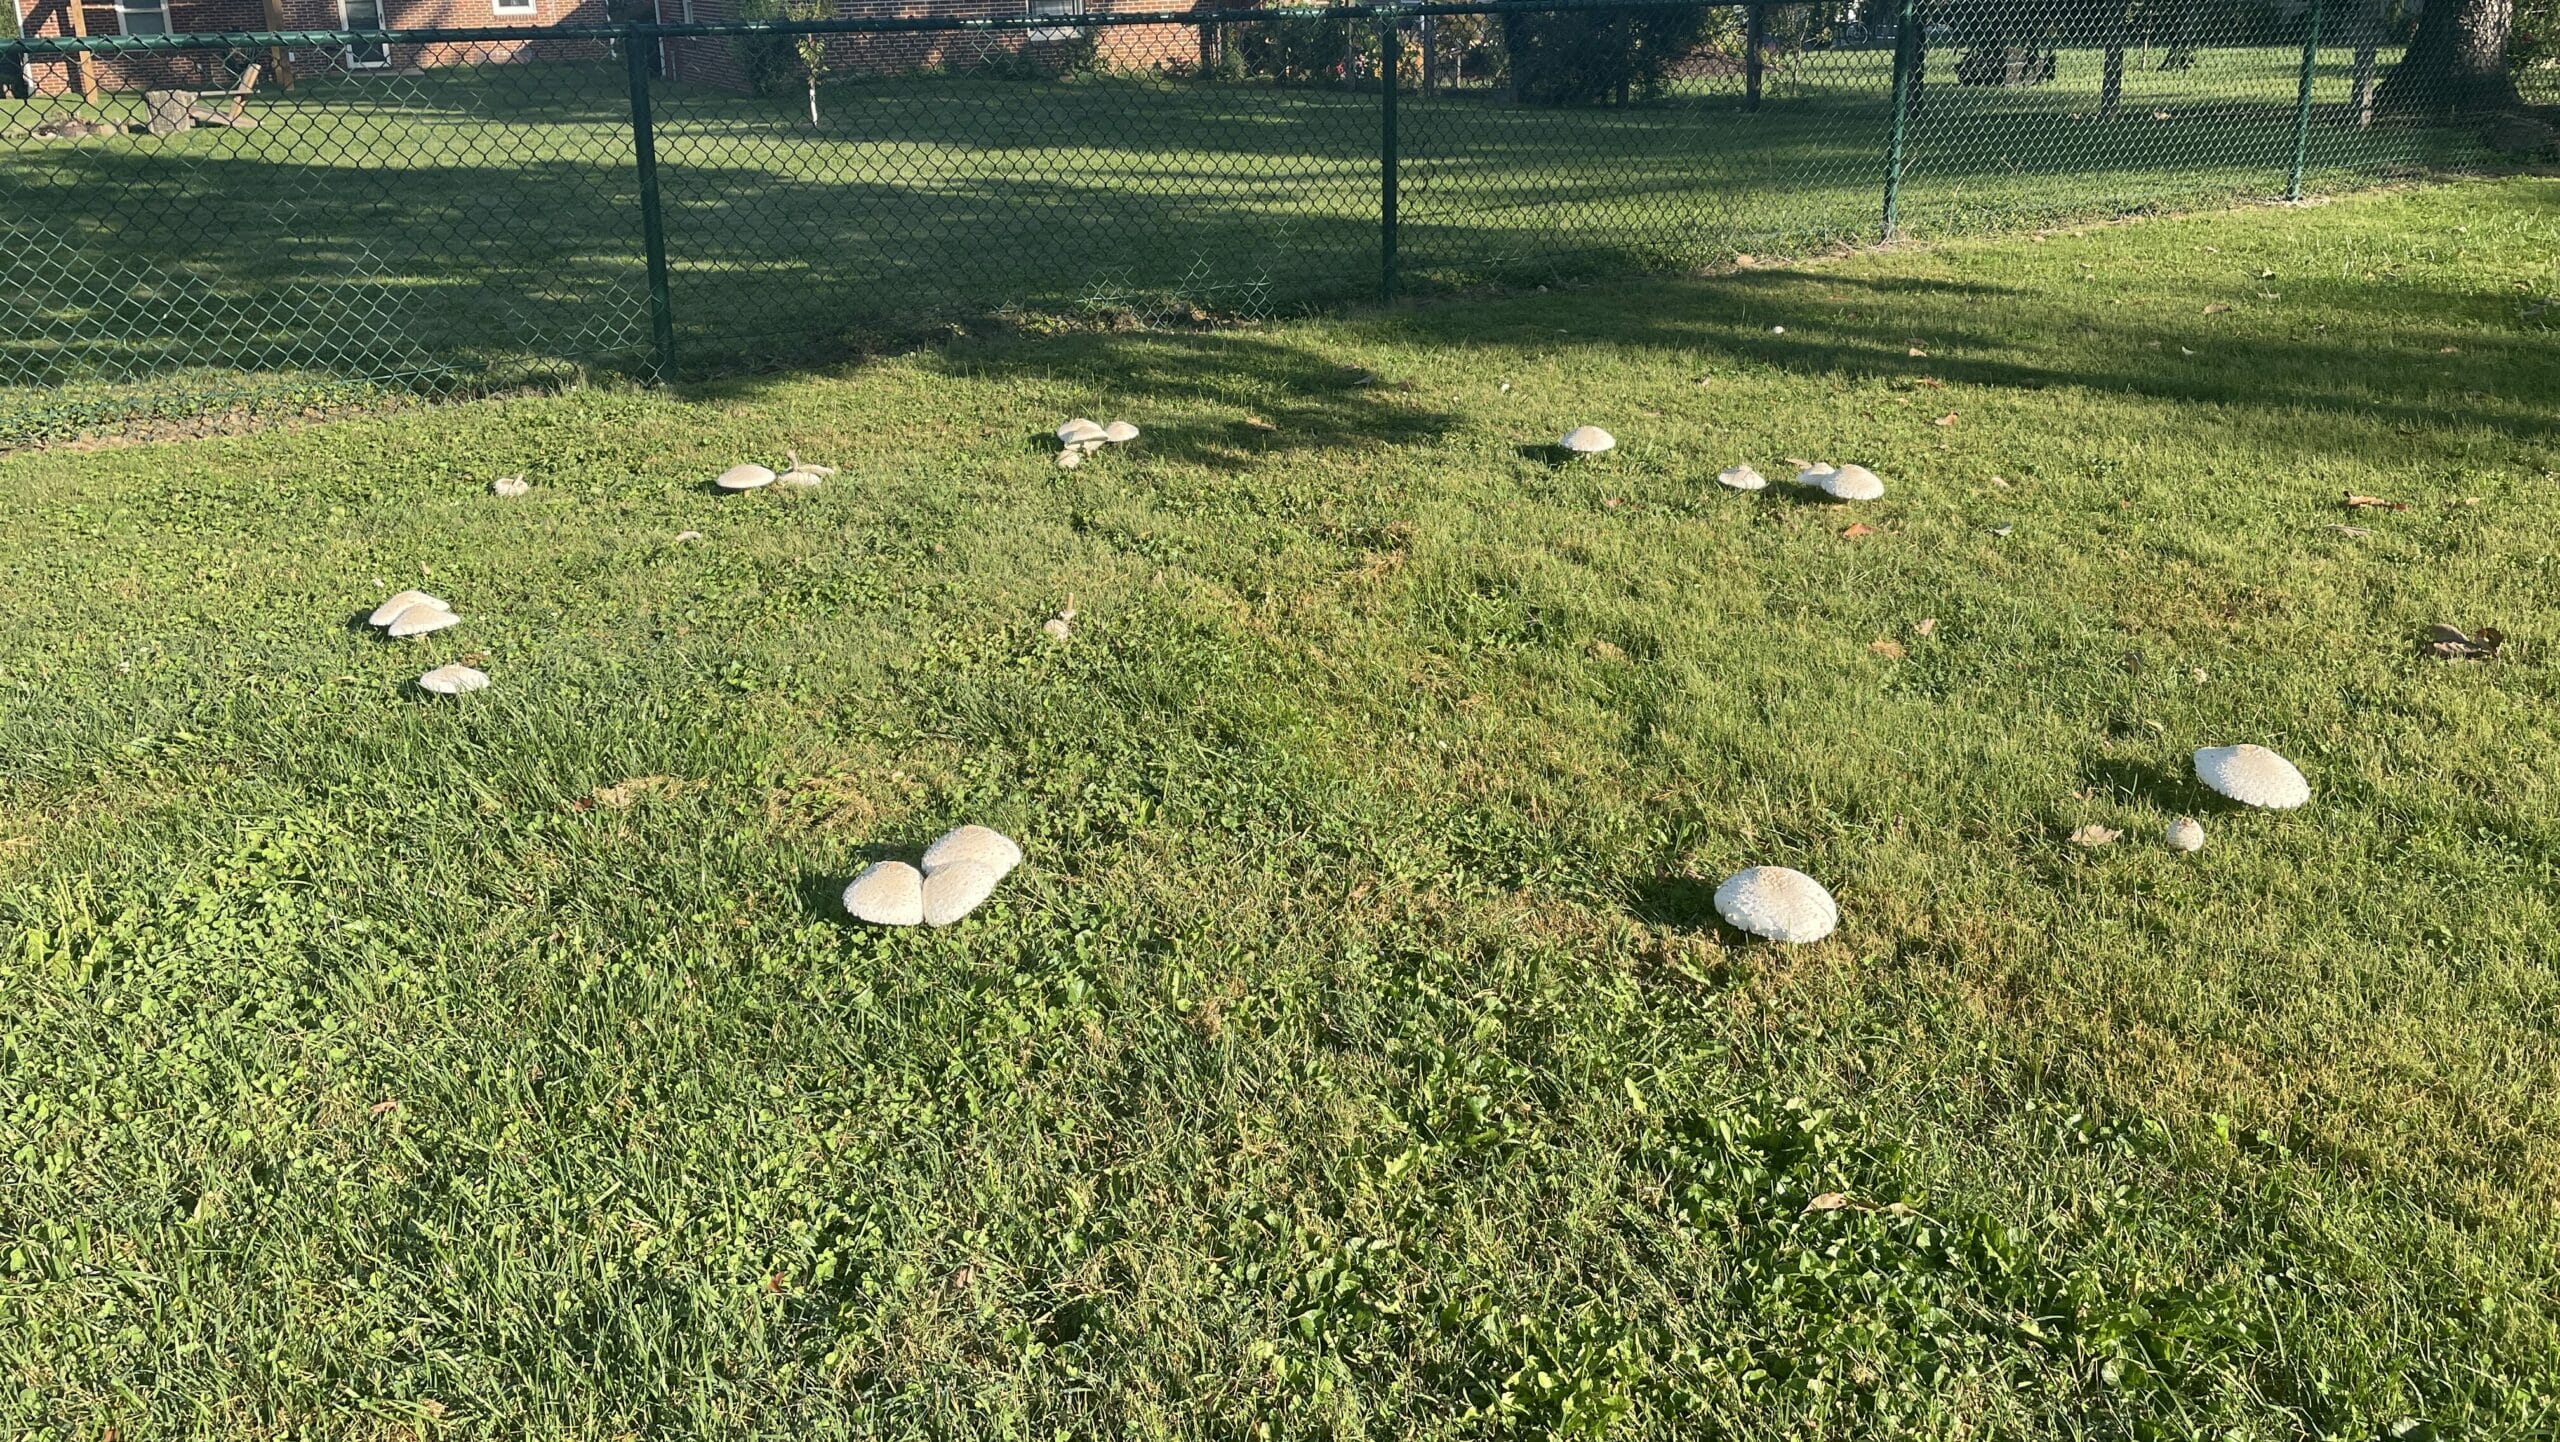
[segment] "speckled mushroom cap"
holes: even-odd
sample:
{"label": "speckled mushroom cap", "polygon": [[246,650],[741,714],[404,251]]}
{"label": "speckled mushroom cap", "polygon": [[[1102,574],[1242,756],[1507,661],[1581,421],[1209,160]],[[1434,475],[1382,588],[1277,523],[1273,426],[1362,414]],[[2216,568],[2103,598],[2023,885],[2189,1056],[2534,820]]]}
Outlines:
{"label": "speckled mushroom cap", "polygon": [[1568,431],[1558,440],[1559,447],[1568,453],[1580,456],[1596,455],[1612,449],[1617,442],[1610,433],[1596,426],[1583,425]]}
{"label": "speckled mushroom cap", "polygon": [[1114,445],[1125,444],[1138,438],[1140,434],[1139,428],[1124,420],[1116,420],[1107,424],[1103,429],[1103,439]]}
{"label": "speckled mushroom cap", "polygon": [[379,627],[389,626],[404,611],[414,605],[422,604],[441,609],[448,609],[445,602],[422,591],[410,589],[398,592],[381,602],[367,617],[367,624]]}
{"label": "speckled mushroom cap", "polygon": [[2166,845],[2173,851],[2191,853],[2201,850],[2205,843],[2205,835],[2200,823],[2190,817],[2181,816],[2169,824],[2165,834]]}
{"label": "speckled mushroom cap", "polygon": [[977,825],[964,825],[945,833],[928,847],[922,857],[923,868],[928,877],[963,860],[987,865],[1000,877],[1014,869],[1022,861],[1022,851],[1017,843],[993,829]]}
{"label": "speckled mushroom cap", "polygon": [[454,696],[483,690],[491,686],[490,678],[484,673],[474,668],[455,663],[439,667],[427,672],[418,679],[420,689],[439,695]]}
{"label": "speckled mushroom cap", "polygon": [[1884,484],[1873,472],[1863,466],[1852,463],[1835,468],[1815,484],[1824,492],[1836,499],[1851,501],[1867,501],[1881,498],[1885,492]]}
{"label": "speckled mushroom cap", "polygon": [[1106,429],[1088,418],[1078,417],[1061,424],[1055,433],[1062,444],[1071,446],[1105,442],[1108,438]]}
{"label": "speckled mushroom cap", "polygon": [[2307,803],[2310,794],[2306,779],[2294,765],[2273,750],[2258,745],[2245,743],[2231,746],[2202,748],[2194,752],[2194,765],[2198,780],[2219,794],[2248,806],[2269,809],[2295,809]]}
{"label": "speckled mushroom cap", "polygon": [[968,915],[986,900],[1003,876],[997,869],[981,861],[962,860],[950,862],[927,873],[921,888],[922,919],[926,925],[936,927],[951,925]]}
{"label": "speckled mushroom cap", "polygon": [[761,464],[746,463],[730,467],[716,478],[715,485],[724,491],[742,491],[756,489],[772,484],[776,478],[775,472]]}
{"label": "speckled mushroom cap", "polygon": [[914,867],[899,861],[883,861],[866,869],[849,884],[842,898],[847,913],[859,921],[888,926],[915,926],[924,920],[923,877]]}
{"label": "speckled mushroom cap", "polygon": [[1768,481],[1750,464],[1742,463],[1719,472],[1717,479],[1723,486],[1740,491],[1755,491],[1763,489]]}
{"label": "speckled mushroom cap", "polygon": [[1820,883],[1795,869],[1773,866],[1754,866],[1729,876],[1716,890],[1713,901],[1720,915],[1731,925],[1754,936],[1784,943],[1810,943],[1830,934],[1838,924],[1836,901]]}

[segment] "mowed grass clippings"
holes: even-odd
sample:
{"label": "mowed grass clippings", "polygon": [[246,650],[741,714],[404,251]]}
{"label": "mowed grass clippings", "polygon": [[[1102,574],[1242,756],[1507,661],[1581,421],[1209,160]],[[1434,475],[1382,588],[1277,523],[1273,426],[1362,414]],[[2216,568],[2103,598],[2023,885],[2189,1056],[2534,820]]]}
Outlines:
{"label": "mowed grass clippings", "polygon": [[[2560,636],[2558,185],[2517,180],[1218,334],[1117,334],[961,345],[844,372],[661,395],[598,389],[239,438],[0,462],[0,1415],[28,1437],[1697,1437],[2545,1437],[2560,1427],[2560,988],[2553,639]],[[845,880],[964,821],[1020,837],[1029,860],[962,926],[885,932],[844,921]],[[1841,930],[1803,949],[1747,944],[1712,915],[1716,879],[1753,862],[1800,867],[1838,895]],[[2193,784],[2189,751],[2244,740],[2276,747],[2311,779],[2303,811],[2243,813]],[[1858,507],[1715,484],[1735,461],[1791,476],[1790,456],[1873,465],[1889,493]],[[792,448],[844,469],[813,494],[713,495],[712,475]],[[462,626],[387,643],[360,614],[410,585],[450,600]],[[1049,430],[1071,414],[1136,421],[1144,438],[1061,472]],[[2493,663],[2421,660],[2431,621],[2506,634]],[[1615,432],[1613,454],[1560,467],[1541,447],[1578,423]],[[493,676],[478,696],[423,698],[408,683],[456,660]],[[2181,813],[2206,826],[2194,856],[2160,842]]]}

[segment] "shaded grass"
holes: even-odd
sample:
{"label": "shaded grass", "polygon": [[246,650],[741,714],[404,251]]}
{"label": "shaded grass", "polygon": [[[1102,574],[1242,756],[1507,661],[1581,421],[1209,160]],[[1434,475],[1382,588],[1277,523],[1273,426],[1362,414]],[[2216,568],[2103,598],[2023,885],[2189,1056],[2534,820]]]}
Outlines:
{"label": "shaded grass", "polygon": [[[78,434],[126,412],[219,408],[241,394],[266,411],[358,405],[379,385],[434,394],[545,383],[573,365],[628,371],[649,361],[649,318],[625,82],[618,62],[568,58],[397,75],[311,77],[294,93],[260,98],[258,129],[62,143],[24,134],[56,101],[0,118],[0,319],[0,444]],[[694,375],[860,353],[991,318],[1271,317],[1374,296],[1380,283],[1380,98],[1372,92],[1187,83],[1126,72],[1039,84],[965,75],[856,76],[830,86],[814,129],[790,96],[758,99],[673,83],[657,90],[656,126],[680,358]],[[1773,72],[1764,108],[1746,112],[1736,78],[1687,82],[1658,104],[1575,110],[1514,107],[1481,87],[1405,99],[1400,120],[1401,284],[1422,291],[1719,265],[1737,254],[1807,254],[1879,234],[1891,57],[1847,49],[1792,56]],[[2281,193],[2292,150],[2297,55],[2275,47],[2203,50],[2194,69],[2164,72],[2137,53],[2118,114],[2099,115],[2097,52],[2066,53],[2054,83],[2018,91],[1932,83],[1914,123],[1900,222],[1911,235],[1939,236]],[[2346,123],[2346,71],[2323,70],[2310,175],[2315,186],[2479,158],[2467,132],[2394,120],[2368,131]],[[111,98],[109,114],[139,118],[130,96]]]}
{"label": "shaded grass", "polygon": [[[500,401],[287,434],[0,462],[0,1034],[0,1405],[23,1430],[414,1435],[1806,1436],[2549,1435],[2560,1391],[2551,1198],[2560,1194],[2552,700],[2555,355],[2547,325],[2560,190],[2517,181],[1234,332],[971,342],[823,377]],[[966,819],[1013,831],[1032,859],[981,916],[943,933],[852,929],[832,899],[854,869]],[[1781,952],[1721,931],[1704,901],[1717,876],[1755,860],[1811,870],[1842,898],[1836,939]],[[2309,810],[2241,815],[2195,790],[2187,750],[2241,738],[2279,746],[2311,775]],[[1875,463],[1894,490],[1859,512],[1717,489],[1717,467],[1795,454]],[[817,496],[714,499],[702,478],[789,443],[846,468]],[[455,599],[465,627],[393,648],[339,622],[404,583]],[[1059,473],[1041,436],[1067,413],[1137,419],[1140,445]],[[2421,664],[2412,638],[2440,618],[2518,637],[2495,666]],[[404,680],[478,653],[498,686],[461,706],[419,701]],[[1622,437],[1604,462],[1553,469],[1519,447],[1587,420]],[[2154,838],[2180,812],[2205,817],[2207,850],[2174,858]],[[1071,595],[1083,617],[1063,648],[1035,628]],[[493,501],[486,479],[530,468],[532,497]],[[2128,832],[2096,852],[2063,840],[2084,821]],[[2347,490],[2411,507],[2350,517]]]}

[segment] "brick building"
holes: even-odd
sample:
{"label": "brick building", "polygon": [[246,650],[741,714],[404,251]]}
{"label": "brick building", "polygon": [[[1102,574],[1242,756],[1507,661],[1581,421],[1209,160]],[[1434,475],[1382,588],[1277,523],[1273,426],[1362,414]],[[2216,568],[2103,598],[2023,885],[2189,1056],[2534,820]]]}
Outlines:
{"label": "brick building", "polygon": [[[26,36],[175,34],[272,31],[584,26],[633,19],[670,23],[716,23],[733,17],[737,0],[615,0],[609,16],[606,0],[0,0],[17,6]],[[965,69],[1005,56],[1062,62],[1088,52],[1102,64],[1142,69],[1198,57],[1197,32],[1182,26],[1086,27],[1076,22],[1085,12],[1186,8],[1183,0],[836,0],[832,13],[842,17],[1054,18],[1055,24],[1000,31],[920,31],[838,37],[830,42],[827,68],[832,75],[884,74],[930,67]],[[282,57],[298,71],[407,71],[448,65],[594,57],[594,43],[528,39],[439,46],[363,45],[303,48]],[[271,57],[195,48],[162,55],[99,56],[87,62],[92,84],[102,90],[223,87],[249,62],[271,63]],[[690,37],[662,41],[657,59],[662,76],[728,88],[745,88],[746,76],[735,42],[725,37]],[[74,62],[58,58],[31,59],[29,79],[40,94],[80,89]]]}

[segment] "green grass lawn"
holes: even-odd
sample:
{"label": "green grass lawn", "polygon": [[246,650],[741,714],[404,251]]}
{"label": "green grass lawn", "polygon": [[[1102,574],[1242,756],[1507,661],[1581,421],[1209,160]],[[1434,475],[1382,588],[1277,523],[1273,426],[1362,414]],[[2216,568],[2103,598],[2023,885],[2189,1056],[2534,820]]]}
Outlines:
{"label": "green grass lawn", "polygon": [[[129,415],[189,417],[243,398],[269,410],[369,401],[384,393],[502,388],[578,365],[637,367],[650,351],[625,76],[602,58],[348,77],[312,70],[293,94],[260,96],[258,129],[61,143],[27,135],[60,101],[0,107],[0,445],[61,438]],[[1045,83],[956,75],[842,78],[828,85],[814,130],[794,94],[761,99],[686,85],[662,86],[655,109],[677,335],[685,368],[705,375],[782,358],[849,355],[991,316],[1281,316],[1378,293],[1381,103],[1375,92],[1186,83],[1121,72]],[[1403,285],[1421,291],[1695,267],[1746,254],[1806,254],[1878,235],[1890,114],[1890,53],[1844,50],[1795,55],[1773,70],[1762,110],[1744,111],[1739,79],[1686,82],[1660,102],[1601,109],[1518,108],[1483,87],[1405,99],[1398,143]],[[2099,114],[2100,53],[2065,52],[2054,83],[2025,89],[1959,87],[1943,54],[1913,128],[1901,220],[1912,235],[1940,236],[2282,193],[2292,154],[2298,51],[2209,48],[2185,71],[2136,51],[2118,114]],[[2469,133],[2390,118],[2371,130],[2346,123],[2351,51],[2323,67],[2309,170],[2315,186],[2477,158]],[[108,110],[138,120],[139,97],[122,96]]]}
{"label": "green grass lawn", "polygon": [[[0,1430],[27,1437],[1888,1437],[2547,1438],[2560,1428],[2560,686],[2558,182],[2514,180],[1219,332],[974,340],[843,371],[652,393],[593,388],[230,439],[0,459]],[[836,905],[848,876],[964,820],[1006,828],[1030,858],[982,913],[946,931],[861,930]],[[1841,899],[1832,940],[1779,950],[1722,930],[1706,900],[1719,876],[1761,861],[1802,867]],[[2302,812],[2239,814],[2191,783],[2190,749],[2246,739],[2285,751],[2315,790]],[[1868,461],[1892,491],[1859,510],[1717,488],[1718,467],[1792,455]],[[845,469],[816,495],[715,498],[713,471],[790,445]],[[453,600],[463,627],[392,645],[349,619],[410,584]],[[1061,473],[1045,436],[1066,415],[1137,420],[1143,441]],[[2495,664],[2420,662],[2412,639],[2438,619],[2510,635]],[[1583,421],[1619,434],[1613,456],[1561,469],[1522,449]],[[473,657],[496,686],[457,704],[403,690],[426,667]],[[2210,835],[2191,858],[2157,840],[2185,812]],[[1082,615],[1065,646],[1038,630],[1070,597]]]}

